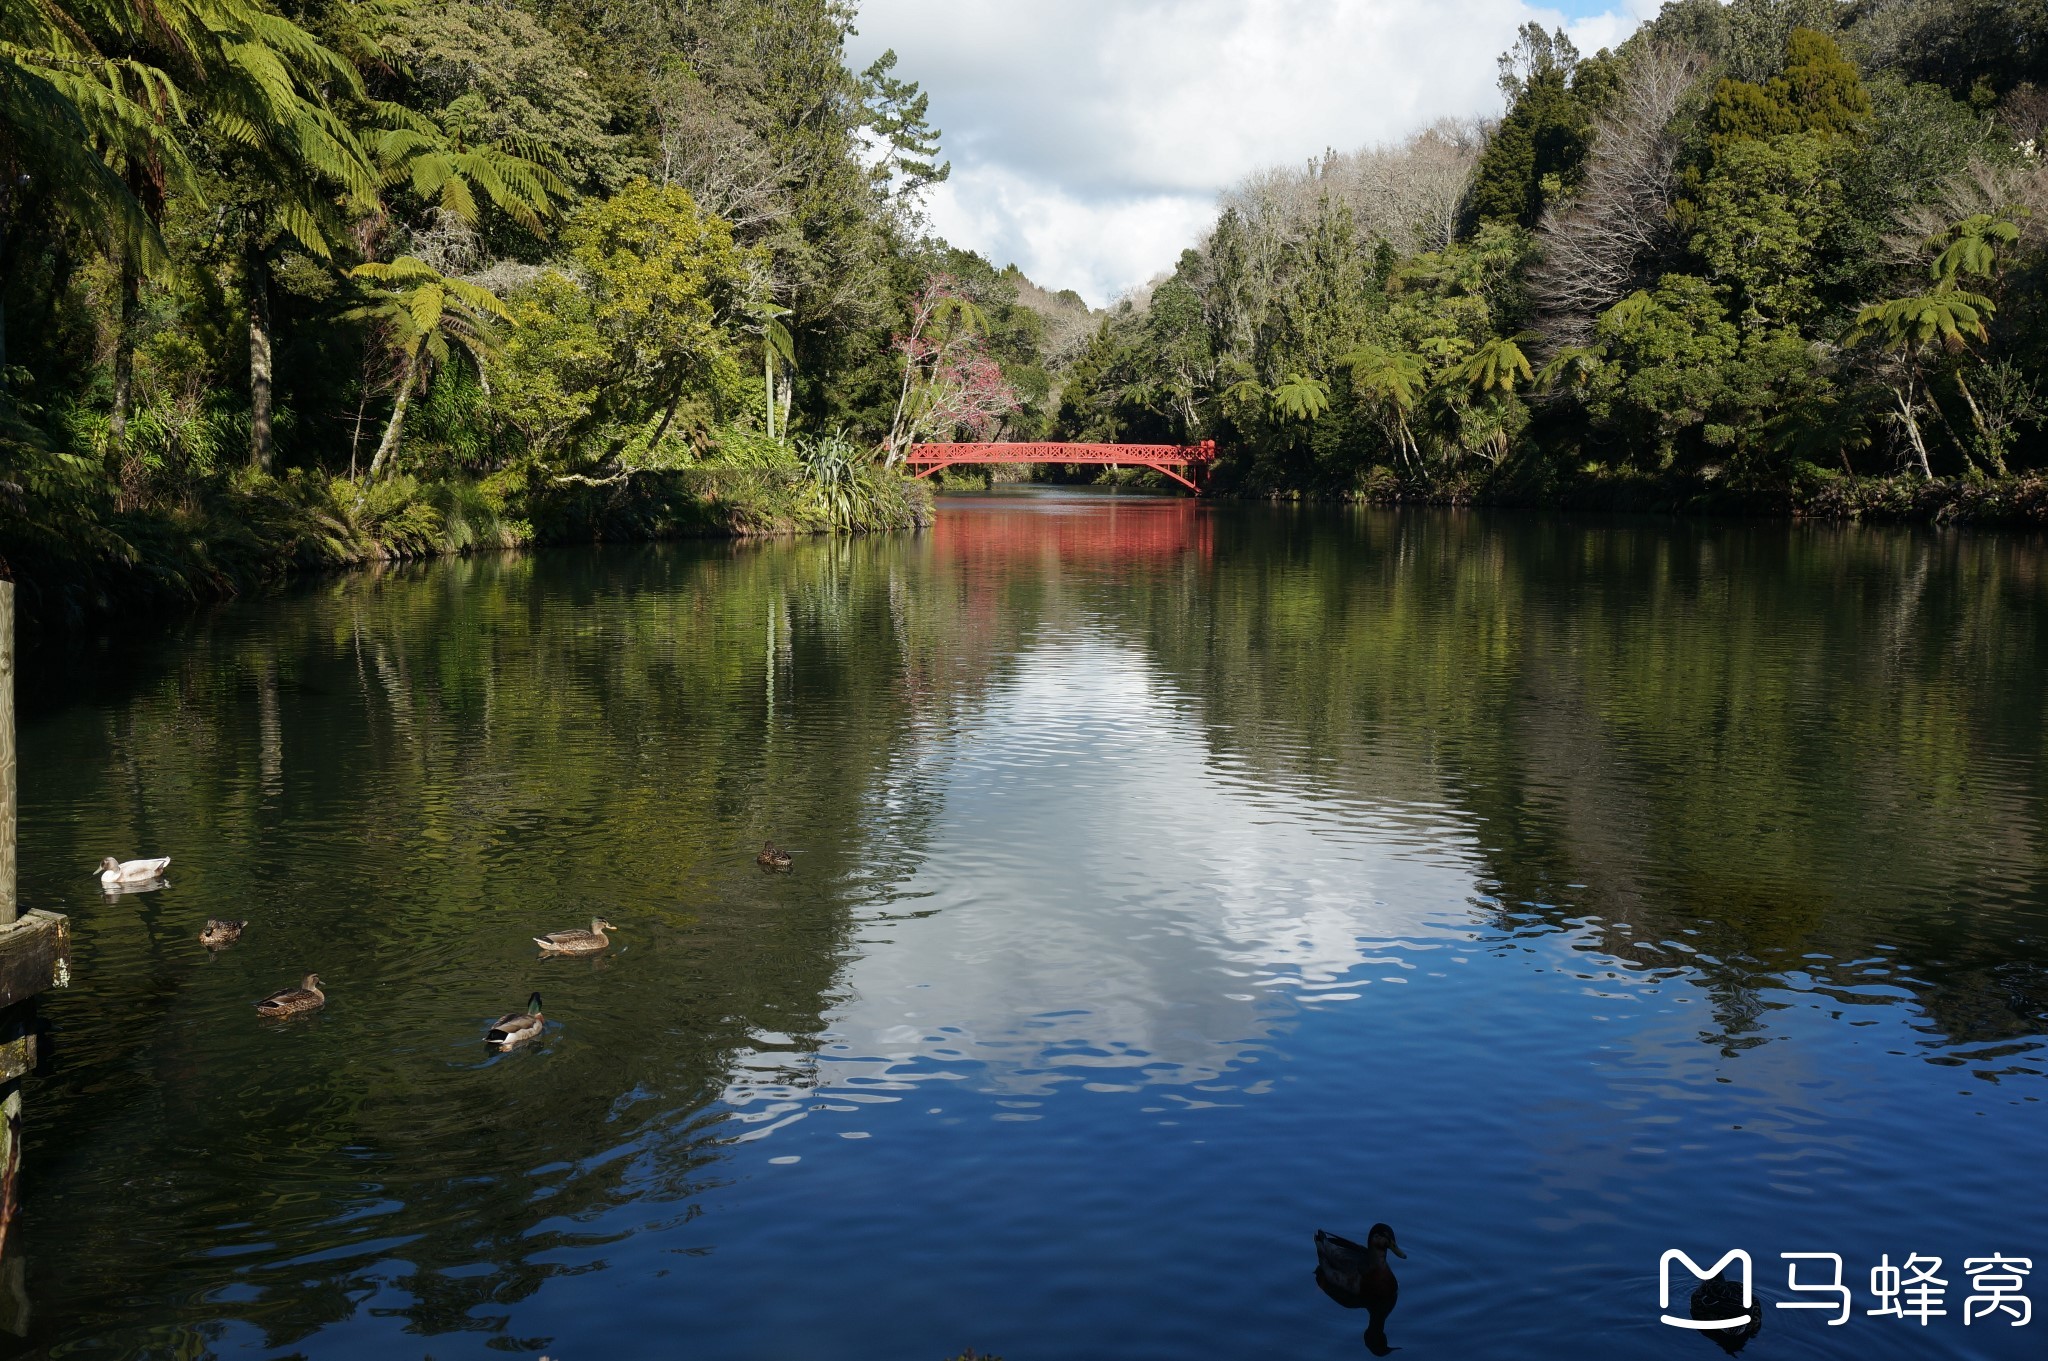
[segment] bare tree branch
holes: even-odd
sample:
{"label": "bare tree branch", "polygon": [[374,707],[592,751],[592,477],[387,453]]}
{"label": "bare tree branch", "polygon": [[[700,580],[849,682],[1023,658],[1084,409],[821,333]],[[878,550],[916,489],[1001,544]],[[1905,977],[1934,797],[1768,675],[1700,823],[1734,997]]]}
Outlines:
{"label": "bare tree branch", "polygon": [[1538,227],[1538,255],[1528,278],[1539,313],[1538,330],[1551,349],[1587,341],[1597,314],[1633,290],[1643,261],[1661,252],[1669,242],[1678,140],[1671,127],[1673,118],[1705,69],[1705,59],[1695,52],[1650,47],[1630,61],[1611,109],[1598,121],[1584,180],[1576,193],[1547,209]]}
{"label": "bare tree branch", "polygon": [[1441,249],[1454,240],[1469,180],[1485,143],[1486,125],[1478,120],[1442,119],[1399,145],[1370,146],[1351,152],[1330,151],[1301,168],[1277,168],[1256,173],[1223,196],[1224,210],[1235,209],[1254,237],[1274,247],[1299,239],[1314,216],[1317,201],[1326,198],[1349,207],[1361,238],[1386,240],[1402,254]]}
{"label": "bare tree branch", "polygon": [[783,167],[758,136],[718,107],[708,89],[692,75],[671,75],[655,86],[654,112],[660,149],[656,163],[662,185],[678,185],[689,191],[700,207],[728,220],[741,240],[752,243],[779,227],[791,215],[784,184],[800,178],[808,167]]}
{"label": "bare tree branch", "polygon": [[2048,160],[2033,158],[2019,164],[2003,165],[1977,160],[1942,184],[1933,200],[1909,205],[1898,214],[1893,229],[1882,238],[1887,261],[1902,267],[1924,267],[1928,257],[1927,242],[1975,214],[1995,213],[2015,208],[2024,209],[2019,219],[2023,242],[2036,247],[2048,241]]}

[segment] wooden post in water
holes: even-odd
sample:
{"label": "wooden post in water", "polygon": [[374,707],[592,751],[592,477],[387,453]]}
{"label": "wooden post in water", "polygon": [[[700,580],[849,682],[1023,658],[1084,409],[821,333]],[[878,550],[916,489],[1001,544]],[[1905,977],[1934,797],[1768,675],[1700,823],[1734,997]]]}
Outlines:
{"label": "wooden post in water", "polygon": [[[43,991],[68,985],[68,918],[42,910],[21,911],[18,897],[16,732],[14,708],[15,643],[13,582],[0,581],[0,1252],[4,1252],[8,1231],[17,1210],[22,1128],[21,1079],[36,1067],[38,1058],[36,1000]],[[16,1331],[14,1318],[0,1318],[0,1326]],[[0,1306],[0,1315],[15,1312]]]}
{"label": "wooden post in water", "polygon": [[16,778],[14,700],[14,583],[0,580],[0,929],[14,924],[18,916],[16,865]]}

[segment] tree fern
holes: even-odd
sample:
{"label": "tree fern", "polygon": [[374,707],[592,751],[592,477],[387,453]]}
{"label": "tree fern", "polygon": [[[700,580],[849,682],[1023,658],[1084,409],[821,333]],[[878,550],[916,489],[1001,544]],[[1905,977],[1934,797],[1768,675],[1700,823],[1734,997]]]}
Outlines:
{"label": "tree fern", "polygon": [[373,482],[396,450],[411,397],[419,384],[460,349],[476,360],[502,346],[500,326],[513,324],[513,317],[500,300],[486,288],[444,275],[416,258],[404,257],[389,263],[371,262],[355,267],[350,276],[373,285],[373,301],[346,314],[349,319],[376,323],[387,343],[401,358],[401,373],[390,418],[368,471]]}
{"label": "tree fern", "polygon": [[[188,163],[171,132],[184,116],[183,96],[170,75],[158,65],[107,48],[106,38],[140,26],[141,16],[128,5],[97,0],[66,6],[51,0],[10,0],[0,7],[0,160],[64,214],[109,247],[159,263],[165,258],[161,238],[138,199],[107,159],[109,154],[156,161],[182,173]],[[14,210],[19,190],[12,185],[0,200],[0,231]]]}
{"label": "tree fern", "polygon": [[480,218],[478,192],[521,226],[544,235],[545,220],[573,195],[551,165],[479,138],[483,100],[472,93],[457,100],[437,120],[398,105],[380,102],[372,107],[385,129],[372,135],[371,143],[384,185],[406,184],[415,194],[473,225]]}

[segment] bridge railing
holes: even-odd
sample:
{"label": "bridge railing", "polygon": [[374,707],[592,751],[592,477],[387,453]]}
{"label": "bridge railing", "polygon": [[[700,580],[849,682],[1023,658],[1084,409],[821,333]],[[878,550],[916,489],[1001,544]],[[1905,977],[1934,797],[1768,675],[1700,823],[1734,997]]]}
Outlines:
{"label": "bridge railing", "polygon": [[1214,440],[1191,444],[1109,444],[1070,442],[927,443],[911,445],[905,459],[922,476],[956,464],[1045,463],[1149,467],[1175,479],[1197,493],[1201,489],[1191,476],[1215,462],[1217,455]]}
{"label": "bridge railing", "polygon": [[1217,459],[1215,441],[1204,441],[1194,444],[1119,444],[1047,441],[1043,442],[1004,442],[923,443],[911,445],[906,459],[911,463],[997,463],[1040,462],[1090,464],[1169,462],[1192,465],[1212,463]]}

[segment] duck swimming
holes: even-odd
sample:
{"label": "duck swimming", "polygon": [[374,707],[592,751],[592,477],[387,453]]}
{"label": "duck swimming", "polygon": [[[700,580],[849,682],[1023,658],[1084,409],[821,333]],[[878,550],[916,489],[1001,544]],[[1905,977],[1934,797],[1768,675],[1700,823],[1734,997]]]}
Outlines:
{"label": "duck swimming", "polygon": [[1318,1261],[1316,1276],[1319,1285],[1337,1301],[1351,1308],[1365,1307],[1370,1312],[1370,1331],[1381,1331],[1398,1298],[1398,1282],[1386,1261],[1388,1251],[1405,1259],[1406,1253],[1398,1246],[1393,1230],[1383,1222],[1372,1225],[1365,1245],[1319,1230],[1314,1235]]}
{"label": "duck swimming", "polygon": [[248,920],[226,920],[209,918],[198,938],[201,944],[210,949],[219,949],[238,940]]}
{"label": "duck swimming", "polygon": [[145,882],[160,877],[171,861],[171,857],[118,861],[112,856],[104,857],[99,868],[101,883],[109,885]]}
{"label": "duck swimming", "polygon": [[283,1017],[317,1010],[324,1006],[326,996],[320,985],[320,978],[315,974],[307,974],[299,987],[280,990],[255,1004],[259,1014],[270,1017]]}
{"label": "duck swimming", "polygon": [[608,947],[609,941],[605,932],[617,928],[603,918],[594,918],[589,930],[571,929],[533,938],[544,953],[585,954],[600,952]]}
{"label": "duck swimming", "polygon": [[1341,1293],[1360,1298],[1360,1303],[1376,1312],[1391,1312],[1401,1293],[1401,1283],[1386,1262],[1386,1254],[1407,1259],[1392,1229],[1375,1223],[1362,1246],[1349,1239],[1315,1229],[1315,1269]]}
{"label": "duck swimming", "polygon": [[765,868],[787,870],[793,865],[793,858],[790,852],[779,848],[771,841],[764,841],[762,849],[756,856],[757,863]]}
{"label": "duck swimming", "polygon": [[530,995],[527,1011],[510,1011],[493,1023],[485,1038],[486,1043],[501,1049],[509,1049],[536,1037],[542,1033],[545,1024],[540,993],[536,991]]}

